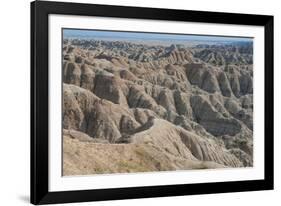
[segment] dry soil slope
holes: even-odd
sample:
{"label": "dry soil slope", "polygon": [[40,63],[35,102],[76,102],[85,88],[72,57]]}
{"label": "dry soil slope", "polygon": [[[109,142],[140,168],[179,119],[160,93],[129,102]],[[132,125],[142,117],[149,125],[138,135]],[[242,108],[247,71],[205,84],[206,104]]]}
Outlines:
{"label": "dry soil slope", "polygon": [[[64,76],[63,115],[63,126],[66,131],[76,131],[76,135],[64,135],[64,167],[67,174],[106,172],[143,171],[223,167],[252,166],[252,104],[252,67],[250,63],[245,64],[245,53],[240,64],[221,66],[221,62],[217,65],[204,62],[203,57],[197,58],[193,56],[198,53],[198,48],[179,48],[174,45],[168,47],[116,42],[75,40],[71,42],[65,41],[63,72]],[[235,62],[240,59],[238,49],[233,55],[228,47],[226,55],[219,55],[220,59],[235,55]],[[119,161],[130,164],[129,169],[124,164],[118,165]],[[97,163],[104,158],[105,164]],[[144,151],[142,159],[139,149]],[[82,141],[81,135],[89,140]],[[135,162],[143,166],[137,168]],[[132,159],[128,158],[131,152]],[[79,152],[74,152],[76,147]],[[217,48],[214,53],[218,53]]]}

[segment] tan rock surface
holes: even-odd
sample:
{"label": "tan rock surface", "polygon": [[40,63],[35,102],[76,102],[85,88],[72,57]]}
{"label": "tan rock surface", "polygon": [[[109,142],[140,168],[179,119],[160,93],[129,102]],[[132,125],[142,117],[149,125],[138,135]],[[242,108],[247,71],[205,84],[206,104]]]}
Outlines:
{"label": "tan rock surface", "polygon": [[105,173],[141,172],[209,168],[236,167],[245,167],[253,165],[253,80],[252,45],[245,44],[229,45],[200,45],[160,44],[150,45],[140,42],[112,41],[77,39],[65,39],[63,49],[63,135],[63,157],[64,175],[75,175]]}

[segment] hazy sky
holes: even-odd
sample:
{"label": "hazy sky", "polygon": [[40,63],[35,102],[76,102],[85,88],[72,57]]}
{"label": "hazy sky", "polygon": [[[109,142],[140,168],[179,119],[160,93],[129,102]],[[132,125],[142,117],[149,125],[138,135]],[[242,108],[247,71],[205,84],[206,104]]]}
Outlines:
{"label": "hazy sky", "polygon": [[253,40],[252,38],[234,37],[211,36],[202,35],[172,34],[154,33],[132,32],[128,32],[106,31],[90,30],[68,29],[63,29],[63,36],[65,37],[69,37],[73,38],[77,37],[92,38],[105,38],[131,40],[146,40],[169,41],[173,40],[180,41],[202,41],[231,42],[236,42],[241,41],[245,42],[247,41],[251,42]]}

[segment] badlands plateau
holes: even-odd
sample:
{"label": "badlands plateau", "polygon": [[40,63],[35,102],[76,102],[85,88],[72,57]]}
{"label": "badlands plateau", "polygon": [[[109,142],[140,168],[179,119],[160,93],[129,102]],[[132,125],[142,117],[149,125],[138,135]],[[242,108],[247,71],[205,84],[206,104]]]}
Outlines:
{"label": "badlands plateau", "polygon": [[145,42],[113,40],[103,40],[76,38],[63,38],[63,63],[62,67],[63,81],[63,175],[83,175],[117,173],[185,170],[196,169],[211,169],[249,167],[253,166],[253,48],[252,42],[199,43],[190,45],[178,44],[150,44]]}

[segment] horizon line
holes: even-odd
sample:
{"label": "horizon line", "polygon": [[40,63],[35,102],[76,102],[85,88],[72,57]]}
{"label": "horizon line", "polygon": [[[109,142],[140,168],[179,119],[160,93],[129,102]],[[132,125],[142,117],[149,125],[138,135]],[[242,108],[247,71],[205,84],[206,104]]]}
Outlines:
{"label": "horizon line", "polygon": [[69,38],[73,37],[94,38],[128,39],[145,40],[180,41],[201,41],[224,42],[253,42],[253,37],[228,36],[198,34],[188,34],[166,33],[143,32],[139,31],[121,31],[107,30],[85,29],[66,28],[62,28],[63,37]]}

